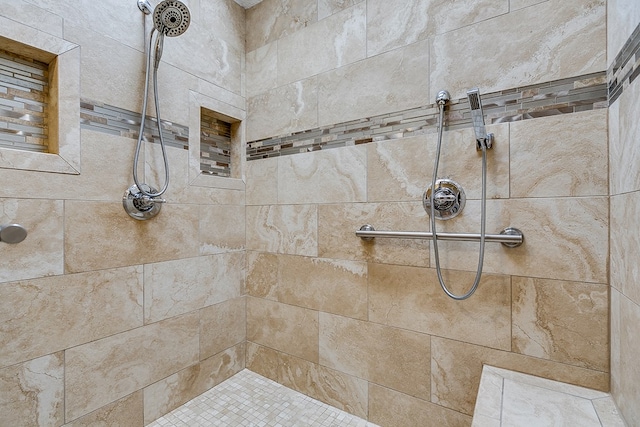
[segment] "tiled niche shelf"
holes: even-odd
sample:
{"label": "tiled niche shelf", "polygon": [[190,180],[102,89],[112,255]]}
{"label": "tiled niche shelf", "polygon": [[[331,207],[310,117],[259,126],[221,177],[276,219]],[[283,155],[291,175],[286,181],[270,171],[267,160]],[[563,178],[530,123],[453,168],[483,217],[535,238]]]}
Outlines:
{"label": "tiled niche shelf", "polygon": [[206,108],[201,108],[200,131],[200,164],[201,172],[222,177],[231,177],[231,148],[232,124],[217,117],[216,113]]}
{"label": "tiled niche shelf", "polygon": [[[434,103],[426,106],[340,123],[281,136],[253,141],[247,143],[247,161],[302,153],[419,135],[437,131],[438,109]],[[486,123],[501,123],[608,107],[606,71],[560,80],[496,92],[481,94]],[[466,98],[450,101],[445,114],[445,130],[471,127],[471,120]]]}

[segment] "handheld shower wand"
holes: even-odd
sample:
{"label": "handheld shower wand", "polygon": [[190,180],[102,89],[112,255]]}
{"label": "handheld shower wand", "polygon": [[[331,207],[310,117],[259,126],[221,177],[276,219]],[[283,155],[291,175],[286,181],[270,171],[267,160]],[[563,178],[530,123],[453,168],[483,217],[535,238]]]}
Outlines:
{"label": "handheld shower wand", "polygon": [[477,87],[467,91],[467,95],[469,103],[472,121],[476,137],[477,150],[482,150],[482,145],[487,149],[491,149],[492,147],[494,135],[486,132],[484,118],[479,90]]}

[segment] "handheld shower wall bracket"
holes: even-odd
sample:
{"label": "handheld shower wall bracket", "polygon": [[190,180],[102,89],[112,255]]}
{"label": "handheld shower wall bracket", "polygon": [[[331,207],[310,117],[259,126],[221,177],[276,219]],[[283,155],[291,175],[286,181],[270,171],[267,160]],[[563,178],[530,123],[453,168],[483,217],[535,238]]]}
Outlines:
{"label": "handheld shower wall bracket", "polygon": [[479,90],[478,88],[474,88],[467,91],[467,95],[470,108],[472,122],[476,138],[476,148],[479,152],[483,149],[491,149],[493,145],[494,137],[493,133],[487,133],[485,127],[484,116]]}

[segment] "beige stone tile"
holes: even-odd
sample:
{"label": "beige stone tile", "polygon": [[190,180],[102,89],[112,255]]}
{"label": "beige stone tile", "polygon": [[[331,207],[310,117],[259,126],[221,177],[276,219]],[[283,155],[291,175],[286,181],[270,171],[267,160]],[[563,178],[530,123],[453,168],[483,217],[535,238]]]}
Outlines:
{"label": "beige stone tile", "polygon": [[25,1],[19,0],[1,0],[0,3],[3,15],[30,27],[36,28],[42,31],[53,35],[62,38],[63,34],[63,20],[62,16],[54,14],[43,8]]}
{"label": "beige stone tile", "polygon": [[609,372],[608,312],[609,304],[607,285],[556,281],[540,279],[513,277],[513,351],[535,357],[547,359],[600,371]]}
{"label": "beige stone tile", "polygon": [[608,161],[607,150],[607,111],[602,109],[573,114],[561,115],[533,120],[528,120],[511,123],[511,197],[547,197],[607,195],[608,185],[606,173]]}
{"label": "beige stone tile", "polygon": [[362,262],[301,257],[282,255],[279,261],[279,279],[276,292],[278,301],[311,309],[361,319],[367,319],[367,265]]}
{"label": "beige stone tile", "polygon": [[408,3],[401,0],[374,0],[367,2],[367,54],[371,56],[394,49],[401,48],[434,35],[441,34],[475,23],[488,20],[494,17],[509,12],[509,0],[466,0],[452,4],[444,1],[417,1]]}
{"label": "beige stone tile", "polygon": [[424,399],[430,399],[430,339],[428,335],[324,313],[320,313],[320,364],[339,371]]}
{"label": "beige stone tile", "polygon": [[120,203],[116,204],[109,202],[85,202],[65,201],[65,269],[69,273],[164,261],[172,259],[198,256],[198,240],[197,236],[198,224],[197,211],[190,206],[165,204],[160,214],[150,221],[138,221],[128,216]]}
{"label": "beige stone tile", "polygon": [[[475,294],[465,301],[456,301],[450,298],[442,291],[434,269],[378,264],[369,264],[369,320],[374,322],[505,350],[511,350],[511,277],[484,274]],[[443,279],[449,290],[457,294],[465,294],[473,283],[476,273],[453,271],[442,271]]]}
{"label": "beige stone tile", "polygon": [[268,252],[312,256],[318,256],[317,206],[313,205],[273,205],[269,206],[248,206],[246,211],[247,219],[247,249]]}
{"label": "beige stone tile", "polygon": [[144,266],[145,288],[145,322],[154,322],[170,317],[186,313],[208,306],[241,296],[244,291],[244,254],[239,252],[199,257],[182,259],[147,265]]}
{"label": "beige stone tile", "polygon": [[84,427],[107,426],[122,426],[141,427],[145,425],[143,417],[143,391],[136,391],[130,395],[118,400],[82,417],[62,426],[65,427]]}
{"label": "beige stone tile", "polygon": [[61,351],[53,354],[8,367],[0,370],[0,411],[3,425],[15,427],[24,426],[46,425],[57,426],[64,422],[64,373],[64,355]]}
{"label": "beige stone tile", "polygon": [[364,1],[362,0],[318,0],[318,20],[321,20],[343,10],[351,7]]}
{"label": "beige stone tile", "polygon": [[354,6],[335,14],[279,40],[277,49],[278,79],[279,86],[296,81],[364,59],[366,55],[366,5],[364,1]]}
{"label": "beige stone tile", "polygon": [[199,238],[200,238],[200,254],[203,255],[222,253],[232,251],[243,250],[245,243],[245,206],[221,205],[202,205],[200,209]]}
{"label": "beige stone tile", "polygon": [[312,362],[318,363],[318,312],[316,311],[258,298],[248,297],[247,302],[247,340],[280,351],[293,355]]}
{"label": "beige stone tile", "polygon": [[429,231],[429,223],[421,201],[406,203],[379,203],[318,205],[318,256],[325,258],[356,260],[385,263],[424,266],[429,266],[429,255],[428,242],[421,240],[397,239],[378,239],[371,241],[364,241],[354,235],[362,225],[371,224],[378,230],[411,231]]}
{"label": "beige stone tile", "polygon": [[621,293],[615,288],[611,286],[610,293],[610,364],[611,382],[610,387],[612,396],[616,401],[620,401],[621,389],[621,384],[623,376],[621,366],[621,339],[622,335],[621,314]]}
{"label": "beige stone tile", "polygon": [[640,21],[640,12],[634,0],[607,0],[607,26],[609,30],[607,33],[607,47],[608,57],[607,66],[610,66],[615,58],[631,35]]}
{"label": "beige stone tile", "polygon": [[618,409],[614,400],[611,396],[604,397],[606,398],[595,399],[591,401],[597,413],[599,419],[603,426],[612,427],[625,427],[625,424]]}
{"label": "beige stone tile", "polygon": [[[194,23],[197,23],[208,30],[211,35],[216,38],[221,38],[237,48],[244,51],[245,41],[245,9],[234,1],[208,2],[204,2],[200,1],[198,6],[195,1],[188,5],[192,11],[192,18]],[[184,33],[185,36],[189,33]]]}
{"label": "beige stone tile", "polygon": [[[486,244],[484,263],[484,272],[564,280],[603,283],[607,282],[608,224],[608,204],[606,196],[586,198],[554,198],[495,200],[487,200],[487,233],[498,233],[507,226],[519,228],[524,234],[524,244],[517,248],[507,248],[495,243]],[[439,242],[440,258],[442,268],[476,271],[479,244],[475,242],[461,242],[445,241]],[[468,201],[463,213],[451,221],[438,221],[437,232],[467,232],[480,233],[480,201]]]}
{"label": "beige stone tile", "polygon": [[640,409],[637,404],[640,398],[640,369],[637,362],[637,356],[640,350],[640,341],[637,331],[637,327],[640,323],[640,306],[631,301],[622,294],[619,298],[619,328],[620,332],[619,341],[619,356],[617,362],[617,372],[613,372],[613,376],[617,377],[614,383],[612,391],[618,406],[626,421],[632,423],[636,420],[640,419]]}
{"label": "beige stone tile", "polygon": [[383,387],[370,383],[369,392],[369,421],[382,426],[395,427],[420,426],[438,426],[467,427],[471,425],[471,417],[429,402],[430,401],[420,399]]}
{"label": "beige stone tile", "polygon": [[382,54],[321,74],[318,80],[318,126],[322,126],[407,109],[432,103],[429,92],[429,74],[424,71],[429,69],[429,50],[427,42],[421,41],[404,48]]}
{"label": "beige stone tile", "polygon": [[247,99],[247,142],[265,138],[284,135],[317,127],[318,123],[318,97],[317,78],[313,77],[267,91]]}
{"label": "beige stone tile", "polygon": [[[640,137],[640,125],[636,119],[640,113],[640,108],[637,104],[637,100],[640,95],[640,85],[637,80],[626,88],[615,104],[610,122],[611,129],[609,133],[611,139],[610,152],[611,194],[617,194],[640,190],[640,169],[638,165],[640,161],[640,151],[637,142]],[[618,123],[613,121],[618,118]]]}
{"label": "beige stone tile", "polygon": [[280,376],[279,372],[280,368],[280,359],[279,352],[270,348],[259,345],[251,342],[247,342],[246,367],[250,370],[272,380],[277,382]]}
{"label": "beige stone tile", "polygon": [[432,337],[432,358],[431,362],[432,370],[432,382],[431,401],[436,404],[450,408],[457,411],[471,415],[473,411],[483,365],[486,364],[585,387],[601,390],[607,390],[609,386],[609,375],[606,373],[514,353],[492,349],[471,344],[436,337]]}
{"label": "beige stone tile", "polygon": [[199,313],[193,313],[149,325],[66,350],[65,355],[65,409],[66,419],[75,419],[185,368],[198,362],[198,341]]}
{"label": "beige stone tile", "polygon": [[142,267],[129,267],[115,270],[107,270],[73,275],[57,276],[35,280],[9,283],[0,285],[0,336],[0,368],[48,354],[137,327],[142,326]]}
{"label": "beige stone tile", "polygon": [[510,11],[515,11],[523,8],[528,7],[542,3],[550,0],[509,0]]}
{"label": "beige stone tile", "polygon": [[331,150],[285,156],[279,159],[278,172],[278,202],[288,204],[315,203],[359,202],[366,201],[367,186],[366,175],[367,168],[366,147],[362,146],[357,146]]}
{"label": "beige stone tile", "polygon": [[244,354],[245,348],[244,344],[239,344],[174,374],[145,388],[144,393],[144,421],[145,425],[178,407],[232,376],[244,368]]}
{"label": "beige stone tile", "polygon": [[279,382],[285,386],[305,394],[313,398],[365,419],[368,413],[368,384],[366,380],[360,379],[320,365],[282,353],[279,353]]}
{"label": "beige stone tile", "polygon": [[200,359],[202,360],[221,352],[246,340],[246,303],[244,297],[240,297],[207,307],[203,308],[200,312]]}
{"label": "beige stone tile", "polygon": [[289,34],[293,34],[297,31],[310,25],[317,21],[317,3],[303,0],[265,0],[246,11],[246,26],[247,30],[246,39],[246,51],[250,52],[262,46],[267,43],[277,40]]}
{"label": "beige stone tile", "polygon": [[275,42],[271,42],[246,54],[246,94],[249,98],[277,87],[277,73],[278,69],[277,58],[277,50],[278,44]]}
{"label": "beige stone tile", "polygon": [[[437,134],[429,134],[421,136],[367,144],[367,157],[368,161],[367,176],[368,202],[421,200],[425,191],[431,184],[433,173],[433,160],[436,154]],[[446,131],[443,136],[443,147],[441,152],[438,177],[452,179],[462,185],[468,199],[480,199],[482,190],[481,183],[482,160],[475,147],[475,138],[472,129]],[[494,150],[489,151],[487,158],[487,198],[492,199],[509,197],[509,130],[507,124],[487,126],[487,131],[495,134]]]}
{"label": "beige stone tile", "polygon": [[[430,79],[432,83],[431,94],[443,87],[447,88],[454,99],[463,97],[469,87],[477,87],[486,92],[550,81],[604,70],[606,58],[605,2],[601,0],[581,0],[570,3],[555,0],[539,4],[533,9],[527,8],[511,12],[486,21],[479,22],[435,37],[432,45],[430,67]],[[468,73],[469,69],[475,69],[475,73]]]}
{"label": "beige stone tile", "polygon": [[258,205],[277,204],[278,200],[277,188],[278,170],[278,158],[263,159],[250,161],[247,162],[246,177],[246,205]]}
{"label": "beige stone tile", "polygon": [[246,255],[247,263],[246,283],[247,295],[255,297],[277,300],[278,272],[279,260],[279,256],[271,253],[248,251]]}
{"label": "beige stone tile", "polygon": [[0,282],[19,280],[61,274],[63,273],[63,220],[64,213],[62,201],[50,200],[10,199],[0,199],[0,225],[21,224],[27,231],[27,236],[25,240],[17,244],[0,243],[0,255],[3,261],[0,271]]}

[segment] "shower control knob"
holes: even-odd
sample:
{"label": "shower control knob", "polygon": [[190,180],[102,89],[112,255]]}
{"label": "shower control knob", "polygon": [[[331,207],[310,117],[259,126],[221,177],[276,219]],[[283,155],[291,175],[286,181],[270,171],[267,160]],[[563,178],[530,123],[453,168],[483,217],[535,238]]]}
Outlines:
{"label": "shower control knob", "polygon": [[423,193],[423,206],[427,213],[431,216],[431,194],[433,190],[433,205],[436,219],[440,219],[444,220],[453,218],[458,215],[465,205],[466,199],[465,193],[461,186],[454,181],[449,179],[441,179],[436,181],[435,190],[430,187]]}

